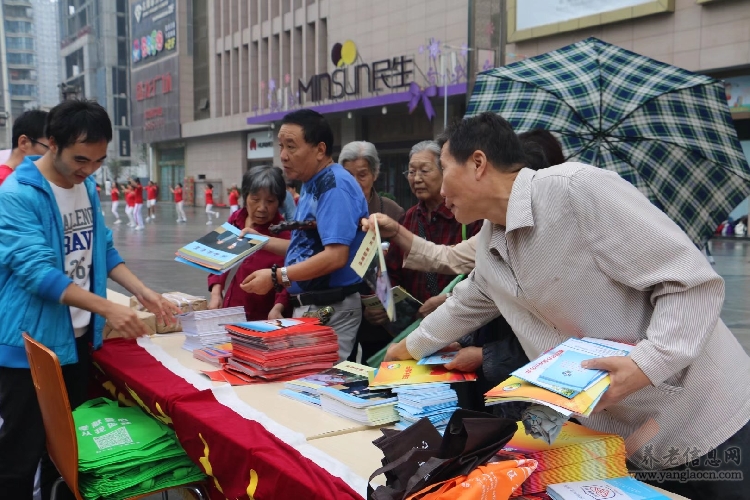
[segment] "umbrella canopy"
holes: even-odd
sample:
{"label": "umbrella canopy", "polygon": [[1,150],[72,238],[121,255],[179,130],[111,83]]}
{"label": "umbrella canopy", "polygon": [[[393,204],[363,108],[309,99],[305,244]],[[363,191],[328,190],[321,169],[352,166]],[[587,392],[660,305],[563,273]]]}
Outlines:
{"label": "umbrella canopy", "polygon": [[633,184],[686,231],[696,244],[704,243],[730,211],[750,194],[750,168],[741,148],[726,101],[723,84],[715,79],[663,63],[593,38],[554,51],[479,74],[468,106],[467,117],[487,111],[499,113],[519,132],[539,128],[551,131],[560,139],[568,161],[576,161],[612,170]]}

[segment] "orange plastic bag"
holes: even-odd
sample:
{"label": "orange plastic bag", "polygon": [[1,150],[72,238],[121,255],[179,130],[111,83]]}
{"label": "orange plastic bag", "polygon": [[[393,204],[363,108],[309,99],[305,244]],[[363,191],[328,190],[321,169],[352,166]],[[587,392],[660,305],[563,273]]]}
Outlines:
{"label": "orange plastic bag", "polygon": [[409,500],[507,500],[537,468],[537,460],[521,459],[489,463],[474,470],[467,476],[459,476],[440,483],[434,484],[407,498]]}

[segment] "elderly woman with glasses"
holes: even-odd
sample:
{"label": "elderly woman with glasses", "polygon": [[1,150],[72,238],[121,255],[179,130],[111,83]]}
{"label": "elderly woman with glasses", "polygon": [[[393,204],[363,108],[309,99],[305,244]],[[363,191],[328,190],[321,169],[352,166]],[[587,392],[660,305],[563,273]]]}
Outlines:
{"label": "elderly woman with glasses", "polygon": [[404,215],[404,209],[393,200],[381,196],[374,188],[374,184],[380,173],[380,160],[374,144],[364,141],[355,141],[347,144],[342,148],[338,161],[355,179],[362,189],[368,204],[368,210],[370,214],[377,213],[383,213],[395,220],[399,220]]}
{"label": "elderly woman with glasses", "polygon": [[[476,234],[481,229],[481,221],[467,224],[465,230],[461,224],[455,220],[453,214],[446,206],[440,193],[443,176],[439,160],[441,150],[435,141],[429,140],[413,145],[409,155],[409,165],[405,173],[410,187],[418,202],[406,212],[401,222],[405,228],[427,240],[440,245],[454,245]],[[456,275],[428,273],[403,268],[404,253],[398,246],[392,246],[385,259],[392,284],[402,286],[417,299],[424,303],[418,315],[426,316],[444,302],[446,297],[440,293],[455,277]],[[385,324],[388,318],[376,317],[371,322],[378,324]]]}
{"label": "elderly woman with glasses", "polygon": [[[230,279],[231,270],[219,276],[211,274],[208,278],[208,287],[211,294],[209,309],[216,309],[224,307],[244,306],[247,320],[259,320],[280,318],[287,307],[288,295],[286,291],[278,293],[272,290],[264,295],[259,295],[245,292],[239,287],[243,280],[257,270],[270,268],[274,265],[283,266],[285,257],[276,255],[262,248],[248,257],[241,263],[234,276]],[[239,229],[249,228],[263,235],[270,236],[269,226],[283,221],[279,208],[286,196],[286,185],[280,169],[272,166],[259,166],[247,171],[243,176],[241,188],[241,198],[244,204],[242,208],[230,215],[228,222]],[[286,231],[274,236],[288,240],[292,237],[290,232]]]}

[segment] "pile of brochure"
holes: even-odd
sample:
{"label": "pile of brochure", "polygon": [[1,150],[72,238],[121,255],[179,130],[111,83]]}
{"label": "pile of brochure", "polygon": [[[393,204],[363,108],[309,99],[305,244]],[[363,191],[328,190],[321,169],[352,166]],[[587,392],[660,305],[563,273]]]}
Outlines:
{"label": "pile of brochure", "polygon": [[422,418],[428,418],[439,432],[443,433],[452,415],[458,407],[457,393],[448,384],[438,383],[420,384],[399,387],[391,390],[397,394],[398,400],[396,407],[400,420],[394,425],[397,429],[402,430],[415,423]]}
{"label": "pile of brochure", "polygon": [[569,421],[565,423],[557,439],[550,445],[525,433],[522,422],[518,422],[518,430],[514,436],[498,454],[501,459],[518,459],[523,458],[536,460],[538,464],[536,471],[522,485],[524,494],[542,493],[549,485],[563,482],[613,478],[627,475],[625,442],[621,436],[599,432]]}
{"label": "pile of brochure", "polygon": [[232,343],[232,355],[224,369],[247,382],[258,381],[289,380],[303,376],[313,374],[332,367],[338,358],[338,341],[334,329],[320,325],[318,318],[298,318],[235,323],[225,326]]}
{"label": "pile of brochure", "polygon": [[649,486],[631,477],[618,477],[618,478],[572,482],[551,485],[547,487],[547,493],[552,500],[574,500],[594,498],[628,500],[668,500],[669,497],[665,496]]}
{"label": "pile of brochure", "polygon": [[285,383],[281,395],[310,405],[317,406],[330,413],[367,425],[383,425],[397,421],[399,416],[395,409],[397,398],[389,391],[372,391],[367,387],[376,369],[364,365],[345,361],[327,370]]}
{"label": "pile of brochure", "polygon": [[368,389],[367,382],[351,382],[349,383],[327,386],[320,389],[320,399],[322,408],[327,412],[368,425],[384,425],[398,421],[400,417],[396,410],[396,396],[389,391],[377,391]]}
{"label": "pile of brochure", "polygon": [[610,380],[606,371],[581,368],[581,362],[588,359],[613,356],[626,356],[634,346],[627,344],[592,338],[571,338],[515,371],[512,376],[485,394],[485,405],[491,405],[513,401],[530,402],[545,405],[566,416],[588,417],[610,384]]}
{"label": "pile of brochure", "polygon": [[245,312],[243,306],[220,309],[193,311],[179,316],[185,338],[183,348],[190,351],[229,342],[229,338],[225,328],[225,324],[245,321]]}
{"label": "pile of brochure", "polygon": [[208,363],[217,367],[221,367],[227,363],[232,354],[232,347],[230,342],[222,344],[193,350],[193,357],[201,361]]}
{"label": "pile of brochure", "polygon": [[238,264],[248,256],[261,249],[268,241],[268,237],[256,234],[248,234],[241,238],[239,229],[228,223],[224,224],[197,240],[181,248],[177,251],[175,260],[210,273],[220,275]]}
{"label": "pile of brochure", "polygon": [[279,393],[284,396],[313,406],[320,407],[320,391],[323,387],[353,383],[362,383],[367,384],[375,372],[374,368],[348,361],[344,361],[331,368],[297,379],[285,382],[284,387]]}

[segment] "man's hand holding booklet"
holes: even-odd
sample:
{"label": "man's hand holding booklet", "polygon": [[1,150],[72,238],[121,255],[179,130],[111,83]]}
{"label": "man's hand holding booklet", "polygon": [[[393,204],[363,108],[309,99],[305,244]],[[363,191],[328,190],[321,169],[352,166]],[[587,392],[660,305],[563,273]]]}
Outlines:
{"label": "man's hand holding booklet", "polygon": [[486,394],[486,404],[498,404],[503,402],[518,401],[532,402],[545,405],[568,417],[573,415],[587,417],[592,413],[603,395],[610,387],[610,377],[608,372],[603,369],[590,369],[581,365],[602,359],[626,357],[634,346],[606,340],[591,338],[571,338],[515,371],[512,376]]}

